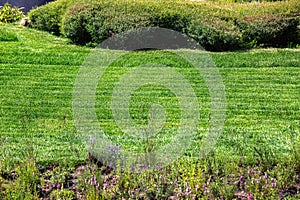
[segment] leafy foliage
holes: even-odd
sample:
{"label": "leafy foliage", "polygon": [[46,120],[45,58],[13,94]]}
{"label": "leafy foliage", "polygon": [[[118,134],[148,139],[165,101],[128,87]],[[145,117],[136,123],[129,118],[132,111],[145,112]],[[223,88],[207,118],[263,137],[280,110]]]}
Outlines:
{"label": "leafy foliage", "polygon": [[30,25],[31,27],[50,32],[56,35],[60,35],[60,29],[63,17],[67,8],[72,4],[73,0],[58,0],[60,1],[51,2],[45,5],[32,10],[29,13],[29,18],[31,21]]}
{"label": "leafy foliage", "polygon": [[8,23],[12,23],[17,21],[21,19],[24,15],[20,8],[16,7],[10,7],[12,6],[8,3],[5,3],[3,7],[2,5],[0,8],[0,22]]}
{"label": "leafy foliage", "polygon": [[223,51],[262,46],[286,46],[292,44],[296,45],[300,43],[299,15],[300,11],[300,7],[297,0],[257,3],[217,3],[213,1],[200,2],[172,0],[163,1],[145,0],[131,1],[119,0],[115,1],[111,0],[98,1],[86,0],[75,1],[73,0],[58,0],[38,8],[30,12],[29,16],[32,22],[32,27],[51,32],[57,35],[62,34],[69,38],[73,43],[81,45],[90,45],[94,46],[113,35],[136,28],[147,27],[162,27],[178,31],[184,33],[193,38],[205,48],[214,51]]}

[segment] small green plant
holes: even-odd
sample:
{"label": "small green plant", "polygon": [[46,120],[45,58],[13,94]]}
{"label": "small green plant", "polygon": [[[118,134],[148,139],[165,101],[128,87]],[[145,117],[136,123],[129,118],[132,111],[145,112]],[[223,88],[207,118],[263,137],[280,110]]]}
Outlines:
{"label": "small green plant", "polygon": [[23,162],[21,165],[16,168],[17,178],[13,183],[11,183],[5,191],[5,199],[9,200],[12,199],[39,199],[38,190],[38,185],[40,185],[43,181],[43,179],[39,177],[39,172],[36,166],[36,164],[34,160],[30,158],[28,158],[28,160]]}
{"label": "small green plant", "polygon": [[69,190],[53,190],[50,195],[50,199],[53,200],[70,200],[74,199],[75,195],[73,191]]}
{"label": "small green plant", "polygon": [[0,7],[0,22],[9,23],[13,23],[19,20],[24,17],[24,13],[21,10],[21,8],[15,7],[10,7],[12,6],[8,3],[5,3],[4,6]]}

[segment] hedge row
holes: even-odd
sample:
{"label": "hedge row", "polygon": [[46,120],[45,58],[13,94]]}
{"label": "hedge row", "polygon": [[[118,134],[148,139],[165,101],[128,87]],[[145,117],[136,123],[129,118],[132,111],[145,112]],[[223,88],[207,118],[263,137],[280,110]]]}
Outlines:
{"label": "hedge row", "polygon": [[182,32],[193,38],[208,50],[217,51],[233,50],[258,46],[284,46],[292,44],[300,44],[300,5],[298,0],[293,0],[281,2],[249,3],[244,3],[218,4],[210,2],[194,2],[187,0],[167,0],[163,1],[157,0],[104,0],[100,1],[84,0],[77,1],[71,0],[58,0],[38,8],[30,12],[29,16],[32,22],[32,26],[44,30],[52,32],[56,34],[62,34],[71,39],[74,43],[82,45],[94,45],[99,43],[111,36],[121,32],[130,30],[136,28],[152,26],[153,27],[162,27]]}

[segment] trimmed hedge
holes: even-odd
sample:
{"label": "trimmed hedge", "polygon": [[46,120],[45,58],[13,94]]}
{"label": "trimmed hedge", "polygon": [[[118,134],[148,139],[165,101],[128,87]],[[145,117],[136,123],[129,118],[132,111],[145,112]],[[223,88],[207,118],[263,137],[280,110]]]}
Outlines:
{"label": "trimmed hedge", "polygon": [[299,26],[300,6],[298,0],[293,0],[281,2],[249,3],[236,3],[218,4],[210,2],[196,2],[180,0],[167,0],[163,1],[151,0],[104,0],[100,1],[84,0],[74,2],[74,0],[57,0],[30,12],[30,18],[33,22],[33,27],[52,32],[56,35],[60,33],[71,39],[72,43],[83,45],[96,45],[113,35],[136,28],[147,27],[162,27],[182,32],[193,38],[208,50],[215,51],[223,51],[262,46],[284,46],[292,44],[300,44],[300,30]]}
{"label": "trimmed hedge", "polygon": [[288,17],[290,16],[274,15],[258,17],[247,17],[237,22],[237,26],[239,26],[243,31],[243,37],[245,41],[254,45],[256,44],[263,46],[271,46],[280,47],[288,45],[292,43],[296,43],[300,41],[299,35],[300,31],[298,26],[300,21],[300,16],[294,16]]}
{"label": "trimmed hedge", "polygon": [[48,3],[45,5],[37,8],[30,11],[28,15],[30,20],[31,20],[30,27],[35,28],[41,30],[47,31],[56,35],[60,35],[61,32],[62,20],[68,7],[74,4],[75,0],[59,0],[52,2]]}

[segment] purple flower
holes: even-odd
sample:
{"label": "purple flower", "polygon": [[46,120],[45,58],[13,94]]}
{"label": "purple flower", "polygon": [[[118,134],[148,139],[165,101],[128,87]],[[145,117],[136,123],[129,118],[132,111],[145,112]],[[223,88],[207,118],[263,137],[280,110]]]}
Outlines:
{"label": "purple flower", "polygon": [[174,183],[174,185],[177,185],[177,178],[175,178]]}
{"label": "purple flower", "polygon": [[195,186],[196,193],[198,191],[199,187],[200,186],[196,185]]}
{"label": "purple flower", "polygon": [[276,187],[276,183],[275,182],[271,184],[273,186],[271,187]]}
{"label": "purple flower", "polygon": [[57,189],[61,189],[61,184],[59,184],[61,183],[57,184]]}
{"label": "purple flower", "polygon": [[253,200],[253,196],[250,192],[250,194],[248,194],[248,200]]}
{"label": "purple flower", "polygon": [[276,178],[271,178],[272,183],[273,182],[277,182]]}
{"label": "purple flower", "polygon": [[279,193],[280,199],[283,199],[283,193],[280,191]]}
{"label": "purple flower", "polygon": [[239,179],[240,182],[244,181],[243,180],[243,176],[240,176]]}
{"label": "purple flower", "polygon": [[185,193],[186,195],[190,195],[192,192],[192,191],[187,189]]}
{"label": "purple flower", "polygon": [[253,168],[250,168],[250,173],[253,174],[254,172]]}
{"label": "purple flower", "polygon": [[204,192],[208,194],[210,192],[208,188],[205,188]]}
{"label": "purple flower", "polygon": [[258,179],[257,182],[257,184],[260,184],[260,181],[262,180]]}
{"label": "purple flower", "polygon": [[266,173],[264,176],[265,180],[266,179],[268,178],[268,174]]}
{"label": "purple flower", "polygon": [[134,166],[132,164],[130,167],[130,171],[133,173],[135,170]]}
{"label": "purple flower", "polygon": [[103,186],[103,190],[106,190],[107,186],[107,183],[104,183]]}
{"label": "purple flower", "polygon": [[160,165],[156,166],[157,169],[160,170],[162,169],[162,165]]}

